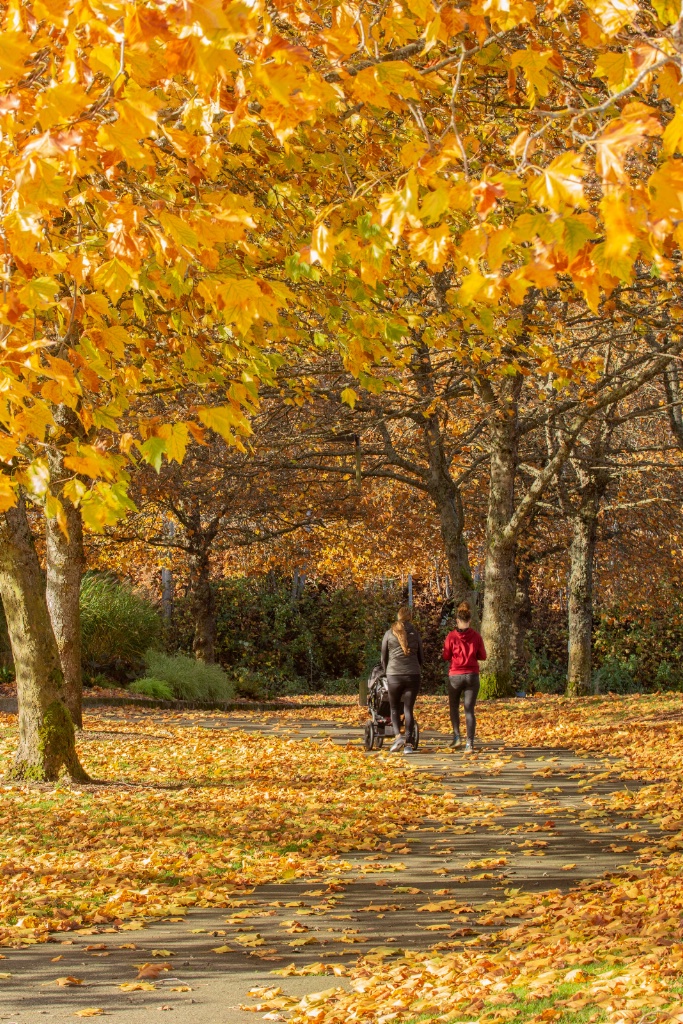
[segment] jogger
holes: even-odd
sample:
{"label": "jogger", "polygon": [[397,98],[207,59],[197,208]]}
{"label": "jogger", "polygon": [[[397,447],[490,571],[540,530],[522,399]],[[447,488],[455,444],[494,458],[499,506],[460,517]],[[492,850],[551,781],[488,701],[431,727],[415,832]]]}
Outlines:
{"label": "jogger", "polygon": [[467,739],[465,753],[473,752],[476,723],[474,710],[479,689],[479,661],[486,660],[487,655],[481,635],[470,627],[471,609],[468,602],[461,602],[456,612],[456,627],[446,638],[443,653],[444,660],[449,661],[449,683],[448,687],[450,716],[453,732],[451,747],[456,748],[461,746],[459,704],[462,697],[466,720]]}

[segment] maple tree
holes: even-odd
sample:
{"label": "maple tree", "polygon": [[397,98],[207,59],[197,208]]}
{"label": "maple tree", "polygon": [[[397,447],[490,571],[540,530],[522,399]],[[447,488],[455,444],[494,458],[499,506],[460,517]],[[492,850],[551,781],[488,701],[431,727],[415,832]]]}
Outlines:
{"label": "maple tree", "polygon": [[[141,422],[137,447],[149,462],[180,456],[190,432],[214,427],[229,440],[238,440],[259,379],[270,377],[286,343],[333,346],[363,386],[376,378],[373,366],[406,337],[451,353],[472,375],[488,413],[493,446],[484,628],[492,653],[487,691],[505,693],[511,683],[507,648],[516,538],[536,498],[571,449],[581,416],[518,508],[511,505],[516,459],[512,428],[522,377],[552,374],[559,394],[569,382],[589,412],[599,407],[600,359],[561,352],[562,320],[545,336],[528,311],[556,291],[567,308],[601,311],[658,278],[659,326],[635,339],[650,362],[640,380],[663,371],[679,350],[676,276],[680,115],[677,5],[592,0],[583,8],[496,3],[438,9],[431,3],[311,9],[299,0],[270,6],[122,4],[117,21],[106,4],[83,8],[63,0],[54,9],[15,0],[3,6],[3,243],[5,255],[2,374],[13,395],[3,412],[3,504],[13,506],[19,486],[35,496],[64,529],[68,500],[97,528],[125,512],[125,466],[134,441],[123,433],[119,456],[101,434],[117,430],[132,393],[192,383],[198,398],[185,423]],[[62,405],[74,408],[86,437],[63,437],[63,461],[74,478],[49,485],[44,444]],[[228,404],[217,406],[201,398],[206,389],[228,392]]]}

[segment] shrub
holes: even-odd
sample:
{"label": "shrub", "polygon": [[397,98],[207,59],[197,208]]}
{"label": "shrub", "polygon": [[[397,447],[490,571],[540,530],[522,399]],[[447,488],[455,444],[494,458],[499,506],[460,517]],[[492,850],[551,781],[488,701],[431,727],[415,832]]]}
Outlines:
{"label": "shrub", "polygon": [[165,681],[151,677],[145,677],[130,684],[128,688],[131,692],[155,699],[170,700],[174,699],[174,694],[171,688]]}
{"label": "shrub", "polygon": [[552,661],[546,649],[532,652],[529,662],[527,671],[526,686],[531,693],[536,693],[562,694],[566,687],[566,677],[563,667]]}
{"label": "shrub", "polygon": [[80,600],[83,666],[90,676],[104,672],[117,678],[130,678],[143,665],[145,652],[159,643],[162,635],[162,621],[155,607],[142,596],[110,575],[89,572],[84,576],[81,587]]}
{"label": "shrub", "polygon": [[661,661],[657,669],[654,680],[654,687],[656,691],[669,690],[681,690],[681,674],[680,669],[676,670],[669,661]]}
{"label": "shrub", "polygon": [[602,665],[593,674],[593,685],[595,694],[607,693],[624,694],[642,692],[642,688],[636,681],[637,662],[634,654],[626,662],[614,657],[606,658]]}
{"label": "shrub", "polygon": [[268,678],[264,674],[242,666],[232,668],[231,677],[236,695],[241,698],[260,700],[267,699],[270,695],[271,689]]}
{"label": "shrub", "polygon": [[[265,697],[287,692],[307,693],[321,690],[325,680],[346,676],[353,678],[366,674],[378,659],[380,641],[401,599],[395,588],[361,590],[353,587],[332,590],[323,585],[309,582],[298,600],[292,600],[292,580],[272,572],[256,577],[225,579],[213,585],[217,622],[217,658],[235,680],[236,690],[243,695]],[[192,625],[189,602],[181,600],[177,602],[173,634],[169,639],[179,650],[190,650],[192,641]]]}
{"label": "shrub", "polygon": [[167,685],[175,699],[199,701],[228,701],[234,698],[234,686],[222,668],[215,664],[207,664],[182,654],[169,655],[150,649],[145,658],[148,671],[148,677]]}

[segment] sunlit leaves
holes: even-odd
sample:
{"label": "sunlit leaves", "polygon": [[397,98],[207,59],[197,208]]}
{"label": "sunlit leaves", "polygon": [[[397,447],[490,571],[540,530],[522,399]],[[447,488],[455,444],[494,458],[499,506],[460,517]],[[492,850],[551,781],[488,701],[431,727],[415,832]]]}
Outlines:
{"label": "sunlit leaves", "polygon": [[568,207],[573,208],[582,207],[586,205],[583,187],[583,178],[586,172],[586,166],[582,158],[570,152],[556,158],[532,180],[528,190],[531,198],[540,205],[545,206],[556,212],[560,212]]}
{"label": "sunlit leaves", "polygon": [[636,0],[588,0],[587,5],[608,35],[615,35],[622,27],[630,24],[638,14],[638,5]]}

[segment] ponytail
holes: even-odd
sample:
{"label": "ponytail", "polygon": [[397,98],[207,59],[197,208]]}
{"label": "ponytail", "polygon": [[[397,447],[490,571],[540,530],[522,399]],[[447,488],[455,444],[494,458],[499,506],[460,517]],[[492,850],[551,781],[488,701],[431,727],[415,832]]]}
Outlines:
{"label": "ponytail", "polygon": [[410,609],[406,606],[401,606],[398,611],[397,616],[397,621],[392,625],[391,629],[398,641],[404,655],[407,656],[411,653],[405,622],[410,622],[412,615]]}

